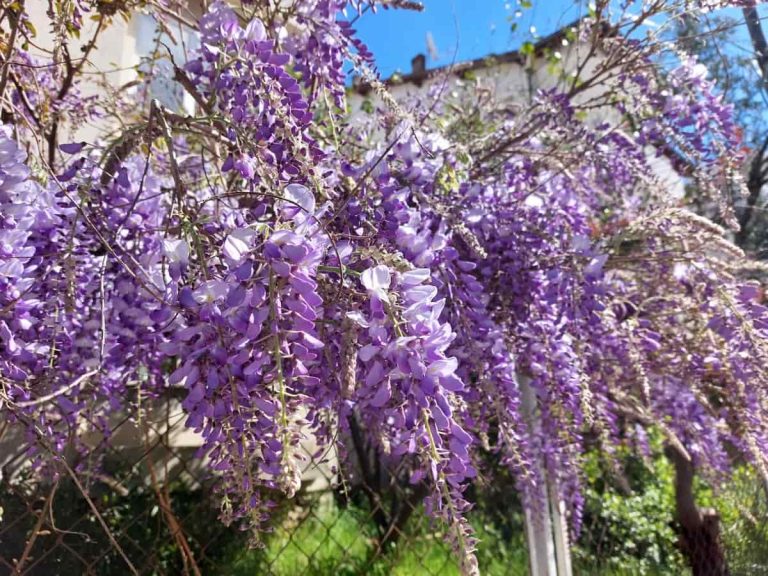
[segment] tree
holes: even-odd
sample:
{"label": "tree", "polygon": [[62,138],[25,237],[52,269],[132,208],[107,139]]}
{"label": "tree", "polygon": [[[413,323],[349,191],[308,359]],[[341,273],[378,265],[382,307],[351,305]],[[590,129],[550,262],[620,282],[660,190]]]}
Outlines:
{"label": "tree", "polygon": [[[203,435],[209,466],[217,474],[224,521],[243,520],[257,530],[267,519],[263,487],[293,495],[301,485],[299,443],[306,434],[329,446],[360,426],[389,459],[409,462],[411,482],[425,486],[427,511],[443,521],[465,574],[478,572],[464,491],[477,475],[478,451],[494,450],[515,474],[526,507],[539,511],[542,486],[549,482],[566,503],[576,532],[582,503],[580,465],[585,433],[597,437],[608,453],[617,443],[643,444],[642,428],[658,428],[681,459],[714,480],[726,478],[734,448],[766,475],[766,313],[759,284],[744,279],[755,265],[725,238],[726,230],[678,205],[651,164],[649,148],[685,160],[689,176],[719,205],[722,222],[737,223],[722,191],[738,185],[739,136],[729,108],[717,97],[702,65],[683,55],[670,72],[657,66],[665,45],[641,30],[650,19],[678,17],[692,2],[645,2],[640,14],[600,1],[566,38],[571,44],[558,82],[522,108],[477,101],[471,123],[445,90],[404,109],[372,72],[374,59],[339,12],[347,3],[334,0],[234,4],[213,2],[195,24],[181,6],[165,3],[60,3],[49,10],[55,45],[48,57],[35,59],[23,48],[34,41],[22,4],[5,6],[3,43],[0,219],[0,360],[4,414],[27,434],[29,452],[40,474],[76,474],[86,463],[63,455],[82,446],[83,430],[107,431],[114,413],[140,414],[146,400],[182,394],[187,426]],[[186,63],[171,62],[175,80],[197,104],[187,116],[152,99],[145,110],[124,94],[123,102],[77,96],[88,59],[115,17],[146,10],[168,29],[178,22],[199,30],[200,46]],[[365,77],[382,103],[364,127],[345,121],[345,64],[349,61]],[[100,107],[123,121],[114,137],[98,143],[62,142],[63,128],[98,115]],[[522,416],[519,379],[530,382],[539,416],[534,423]],[[80,56],[74,57],[75,38],[87,35],[86,16],[96,25]],[[348,6],[353,21],[376,6],[362,1]],[[378,145],[365,137],[373,130],[385,136]]]}
{"label": "tree", "polygon": [[[761,76],[761,65],[753,65],[763,60],[760,56],[764,44],[756,7],[743,8],[743,14],[754,41],[755,54],[738,45],[740,28],[745,24],[737,19],[708,14],[687,14],[678,22],[673,39],[687,53],[705,63],[725,102],[733,107],[733,115],[741,130],[746,156],[746,197],[736,197],[736,218],[739,226],[733,233],[734,243],[762,259],[765,242],[761,192],[765,182],[766,127],[764,82]],[[713,509],[703,509],[697,506],[694,496],[694,469],[670,444],[667,448],[667,453],[676,470],[676,517],[681,529],[682,548],[691,563],[701,565],[693,571],[697,573],[725,573],[725,552],[721,545],[718,512]],[[705,203],[697,205],[699,213],[717,217]],[[688,195],[695,203],[699,195],[698,187],[691,186]],[[752,274],[761,278],[762,272],[756,270]]]}
{"label": "tree", "polygon": [[[716,81],[725,101],[734,107],[733,114],[743,132],[743,141],[749,157],[746,172],[747,196],[735,199],[739,228],[734,235],[734,243],[762,259],[765,248],[764,198],[760,195],[766,179],[765,153],[768,146],[765,101],[768,94],[765,90],[765,40],[756,6],[742,8],[742,19],[718,17],[706,14],[688,15],[677,28],[675,36],[684,50],[706,63],[712,76]],[[751,46],[745,48],[738,43],[740,33],[751,39]]]}
{"label": "tree", "polygon": [[[768,136],[763,135],[762,139],[754,154],[750,165],[747,182],[749,194],[739,220],[740,228],[736,236],[736,242],[741,245],[745,245],[760,226],[756,223],[760,220],[756,215],[759,205],[762,189],[768,181],[768,159],[765,154],[768,150]],[[757,85],[762,92],[763,99],[768,97],[768,44],[764,35],[756,6],[742,8],[744,19],[754,50],[755,59],[761,79]],[[757,232],[760,245],[764,243],[764,238]]]}

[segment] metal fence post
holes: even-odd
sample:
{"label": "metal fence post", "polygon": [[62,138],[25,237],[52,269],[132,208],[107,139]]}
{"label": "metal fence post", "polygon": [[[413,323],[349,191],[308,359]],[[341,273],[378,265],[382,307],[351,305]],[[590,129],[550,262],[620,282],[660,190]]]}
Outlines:
{"label": "metal fence post", "polygon": [[[536,462],[540,477],[546,480],[538,487],[540,500],[544,503],[541,515],[537,517],[531,510],[525,509],[525,530],[528,545],[530,576],[572,576],[571,564],[564,504],[561,500],[557,499],[555,487],[547,476],[542,462]],[[518,381],[521,388],[522,409],[524,417],[533,433],[537,434],[540,426],[536,409],[536,398],[528,377],[518,374]]]}

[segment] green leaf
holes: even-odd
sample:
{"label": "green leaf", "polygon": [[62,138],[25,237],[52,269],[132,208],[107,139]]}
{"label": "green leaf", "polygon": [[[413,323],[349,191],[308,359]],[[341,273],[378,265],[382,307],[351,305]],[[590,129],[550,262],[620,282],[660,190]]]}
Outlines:
{"label": "green leaf", "polygon": [[526,41],[519,50],[522,55],[529,56],[533,55],[535,52],[535,46],[532,42],[528,41]]}

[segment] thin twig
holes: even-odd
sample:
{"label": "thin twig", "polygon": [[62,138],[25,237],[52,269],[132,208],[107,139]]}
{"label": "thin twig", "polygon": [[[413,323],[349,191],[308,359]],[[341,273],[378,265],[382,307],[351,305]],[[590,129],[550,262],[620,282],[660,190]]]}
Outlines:
{"label": "thin twig", "polygon": [[29,558],[47,513],[50,508],[58,483],[57,481],[53,486],[47,498],[43,507],[38,516],[37,521],[26,544],[21,557],[14,568],[13,572],[14,576],[23,574],[23,568]]}
{"label": "thin twig", "polygon": [[75,388],[94,375],[98,374],[98,370],[92,370],[83,374],[77,378],[70,384],[51,393],[33,400],[17,403],[16,406],[20,408],[27,408],[43,404],[64,394]]}
{"label": "thin twig", "polygon": [[4,96],[10,70],[10,62],[19,28],[20,20],[19,15],[23,13],[24,5],[24,1],[22,0],[17,14],[15,14],[15,18],[12,18],[9,14],[9,21],[12,21],[12,27],[10,39],[9,39],[3,64],[2,75],[0,78],[0,97]]}

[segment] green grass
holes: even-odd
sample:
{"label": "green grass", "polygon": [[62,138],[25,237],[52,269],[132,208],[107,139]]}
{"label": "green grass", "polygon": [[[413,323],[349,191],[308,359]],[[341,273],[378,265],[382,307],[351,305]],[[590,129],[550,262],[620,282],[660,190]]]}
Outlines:
{"label": "green grass", "polygon": [[[429,526],[423,515],[415,515],[410,526],[399,542],[384,554],[375,557],[374,529],[363,510],[352,508],[339,508],[330,503],[306,509],[303,518],[296,515],[286,517],[276,531],[265,538],[265,547],[257,550],[243,550],[220,569],[220,573],[233,576],[273,575],[278,576],[459,576],[459,570],[448,545],[442,541],[439,534],[432,534]],[[506,540],[493,525],[484,523],[475,518],[474,526],[479,539],[478,556],[482,574],[489,576],[528,576],[527,554],[523,534],[516,534]],[[624,560],[621,566],[612,566],[576,557],[573,573],[595,576],[680,576],[680,571],[654,571],[638,563],[634,568]]]}
{"label": "green grass", "polygon": [[[382,576],[416,576],[423,575],[460,576],[457,564],[449,547],[438,534],[434,534],[423,515],[415,515],[401,539],[382,554],[376,554],[375,530],[364,511],[353,508],[339,508],[329,503],[306,510],[302,516],[287,516],[273,533],[265,537],[264,548],[239,552],[220,572],[234,576],[270,574],[276,576],[355,576],[359,575]],[[492,527],[478,523],[476,529],[480,543],[478,552],[482,573],[492,576],[514,576],[527,574],[527,555],[523,541],[505,542]]]}
{"label": "green grass", "polygon": [[306,517],[288,516],[273,534],[265,536],[265,548],[243,551],[221,572],[235,576],[269,573],[278,576],[291,576],[299,574],[310,576],[330,574],[341,576],[357,574],[364,563],[371,545],[371,538],[365,529],[366,525],[352,509],[342,510],[323,506],[316,509]]}

